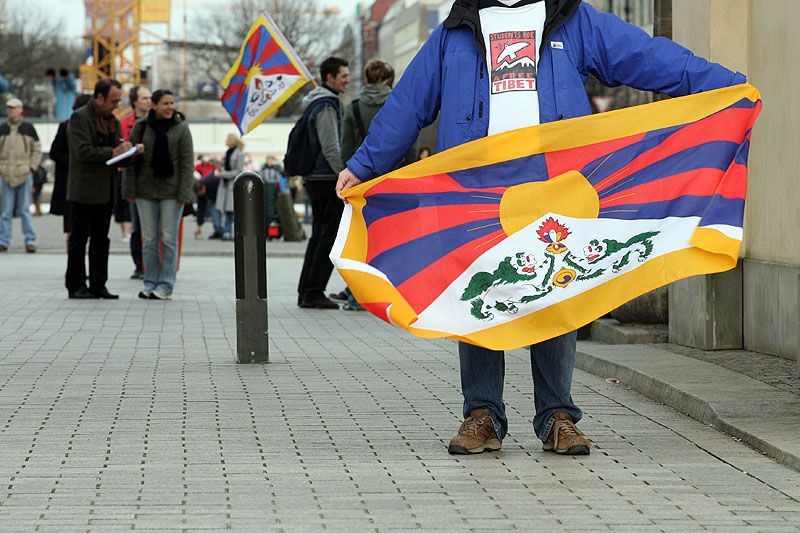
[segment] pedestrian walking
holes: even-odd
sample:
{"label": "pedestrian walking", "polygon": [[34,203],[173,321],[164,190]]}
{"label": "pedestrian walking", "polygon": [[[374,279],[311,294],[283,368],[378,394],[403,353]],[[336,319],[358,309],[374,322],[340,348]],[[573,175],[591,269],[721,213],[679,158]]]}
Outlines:
{"label": "pedestrian walking", "polygon": [[[107,291],[109,240],[108,235],[113,207],[117,193],[117,165],[105,165],[108,160],[129,150],[132,146],[130,142],[121,140],[120,125],[113,112],[120,104],[122,97],[120,82],[113,79],[101,79],[95,84],[92,101],[74,111],[70,118],[67,130],[69,153],[69,167],[67,185],[67,200],[71,202],[71,217],[65,285],[71,299],[118,299],[118,295]],[[89,241],[89,287],[86,286],[86,248]],[[132,159],[128,158],[119,164],[129,165]],[[135,147],[140,153],[144,147],[140,144]]]}
{"label": "pedestrian walking", "polygon": [[23,120],[23,103],[20,99],[12,97],[6,103],[8,118],[6,122],[0,125],[0,184],[2,196],[0,214],[0,252],[7,251],[11,240],[12,232],[12,219],[16,210],[19,214],[26,252],[31,253],[36,251],[36,239],[30,207],[32,201],[33,173],[39,168],[41,161],[41,150],[39,138],[33,124]]}
{"label": "pedestrian walking", "polygon": [[[151,108],[151,94],[147,86],[137,85],[128,90],[129,103],[133,109],[132,113],[120,120],[123,140],[128,140],[131,132],[136,121],[146,117]],[[130,231],[130,254],[135,268],[129,279],[143,279],[142,234],[136,206],[129,203],[126,198],[119,203],[125,204],[131,222]]]}
{"label": "pedestrian walking", "polygon": [[304,113],[308,110],[307,120],[312,133],[310,142],[314,144],[314,152],[319,154],[310,174],[303,176],[303,186],[310,200],[313,215],[311,236],[308,242],[298,286],[298,306],[303,308],[338,309],[338,305],[325,295],[326,287],[334,267],[329,256],[334,243],[344,205],[336,197],[336,176],[345,168],[341,157],[340,132],[342,113],[339,97],[346,89],[350,81],[348,63],[341,58],[329,57],[319,66],[322,83],[301,100]]}
{"label": "pedestrian walking", "polygon": [[144,144],[144,153],[135,157],[134,164],[126,168],[123,181],[123,196],[131,202],[135,202],[143,235],[143,253],[144,267],[143,288],[138,295],[140,299],[170,300],[176,280],[179,254],[178,245],[178,233],[184,206],[191,203],[194,166],[194,156],[192,139],[188,124],[182,114],[174,110],[174,95],[168,90],[156,90],[152,95],[152,107],[145,119],[136,122],[130,136],[132,142]]}
{"label": "pedestrian walking", "polygon": [[217,192],[216,203],[216,207],[223,215],[223,233],[222,240],[233,240],[233,221],[234,215],[233,184],[236,177],[243,171],[244,165],[244,154],[243,152],[244,144],[240,137],[234,133],[230,133],[226,139],[227,151],[226,151],[221,169],[217,170],[217,176],[221,181]]}
{"label": "pedestrian walking", "polygon": [[[627,84],[640,89],[663,92],[676,97],[745,82],[744,76],[703,60],[671,40],[649,37],[644,31],[579,0],[455,0],[447,19],[436,28],[413,60],[370,128],[369,136],[338,178],[337,193],[392,169],[415,140],[420,130],[438,118],[437,152],[504,131],[591,114],[591,107],[583,85],[590,73],[607,85]],[[570,396],[577,335],[572,332],[529,347],[534,387],[534,429],[545,450],[561,454],[590,454],[590,444],[575,425],[583,415]],[[447,447],[451,454],[468,454],[499,449],[508,429],[503,400],[504,353],[461,342],[459,348],[464,422]]]}

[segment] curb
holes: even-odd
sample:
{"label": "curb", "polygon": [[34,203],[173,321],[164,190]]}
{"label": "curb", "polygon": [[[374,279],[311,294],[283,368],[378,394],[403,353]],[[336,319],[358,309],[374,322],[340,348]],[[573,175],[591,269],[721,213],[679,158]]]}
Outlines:
{"label": "curb", "polygon": [[648,397],[672,408],[720,431],[740,439],[751,447],[782,464],[800,472],[800,457],[775,446],[756,435],[720,417],[710,402],[675,387],[666,382],[643,373],[627,366],[600,358],[578,350],[575,364],[577,368],[601,377],[614,376],[627,386]]}

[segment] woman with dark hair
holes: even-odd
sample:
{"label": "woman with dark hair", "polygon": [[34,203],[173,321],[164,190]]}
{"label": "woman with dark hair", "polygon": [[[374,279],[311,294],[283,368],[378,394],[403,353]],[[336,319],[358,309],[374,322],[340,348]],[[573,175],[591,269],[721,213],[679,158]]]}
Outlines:
{"label": "woman with dark hair", "polygon": [[[167,90],[157,90],[152,95],[152,107],[145,119],[136,122],[130,135],[130,142],[145,144],[144,154],[138,155],[133,166],[126,168],[123,183],[123,197],[135,202],[143,235],[144,289],[138,294],[141,299],[170,300],[176,278],[178,259],[178,231],[184,206],[190,203],[192,195],[194,156],[192,138],[183,114],[175,111],[173,94]],[[163,248],[160,255],[159,241]]]}

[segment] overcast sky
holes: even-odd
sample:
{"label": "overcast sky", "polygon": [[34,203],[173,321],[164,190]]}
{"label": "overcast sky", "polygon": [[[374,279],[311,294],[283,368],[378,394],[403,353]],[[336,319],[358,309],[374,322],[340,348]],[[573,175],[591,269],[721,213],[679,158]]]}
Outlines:
{"label": "overcast sky", "polygon": [[[79,40],[84,35],[85,13],[83,0],[8,0],[9,15],[14,11],[25,10],[26,13],[55,16],[62,20],[66,34],[71,39]],[[227,2],[223,0],[172,0],[171,5],[172,22],[171,27],[172,39],[183,39],[184,4],[189,9],[187,14],[190,26],[195,11],[211,4],[218,4],[223,7]],[[338,6],[342,13],[349,18],[354,16],[358,0],[319,0],[320,4],[326,6]],[[361,0],[363,5],[371,5],[373,0]]]}

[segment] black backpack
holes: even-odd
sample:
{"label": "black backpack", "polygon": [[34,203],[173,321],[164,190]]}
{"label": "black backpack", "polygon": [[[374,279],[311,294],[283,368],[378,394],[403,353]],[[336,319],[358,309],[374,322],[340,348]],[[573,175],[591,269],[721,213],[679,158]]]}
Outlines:
{"label": "black backpack", "polygon": [[325,97],[316,100],[308,106],[289,134],[286,153],[283,162],[286,176],[302,176],[309,175],[313,170],[322,145],[318,142],[312,142],[311,130],[312,126],[309,123],[309,118],[313,111],[328,103],[337,107],[338,99],[331,97]]}

